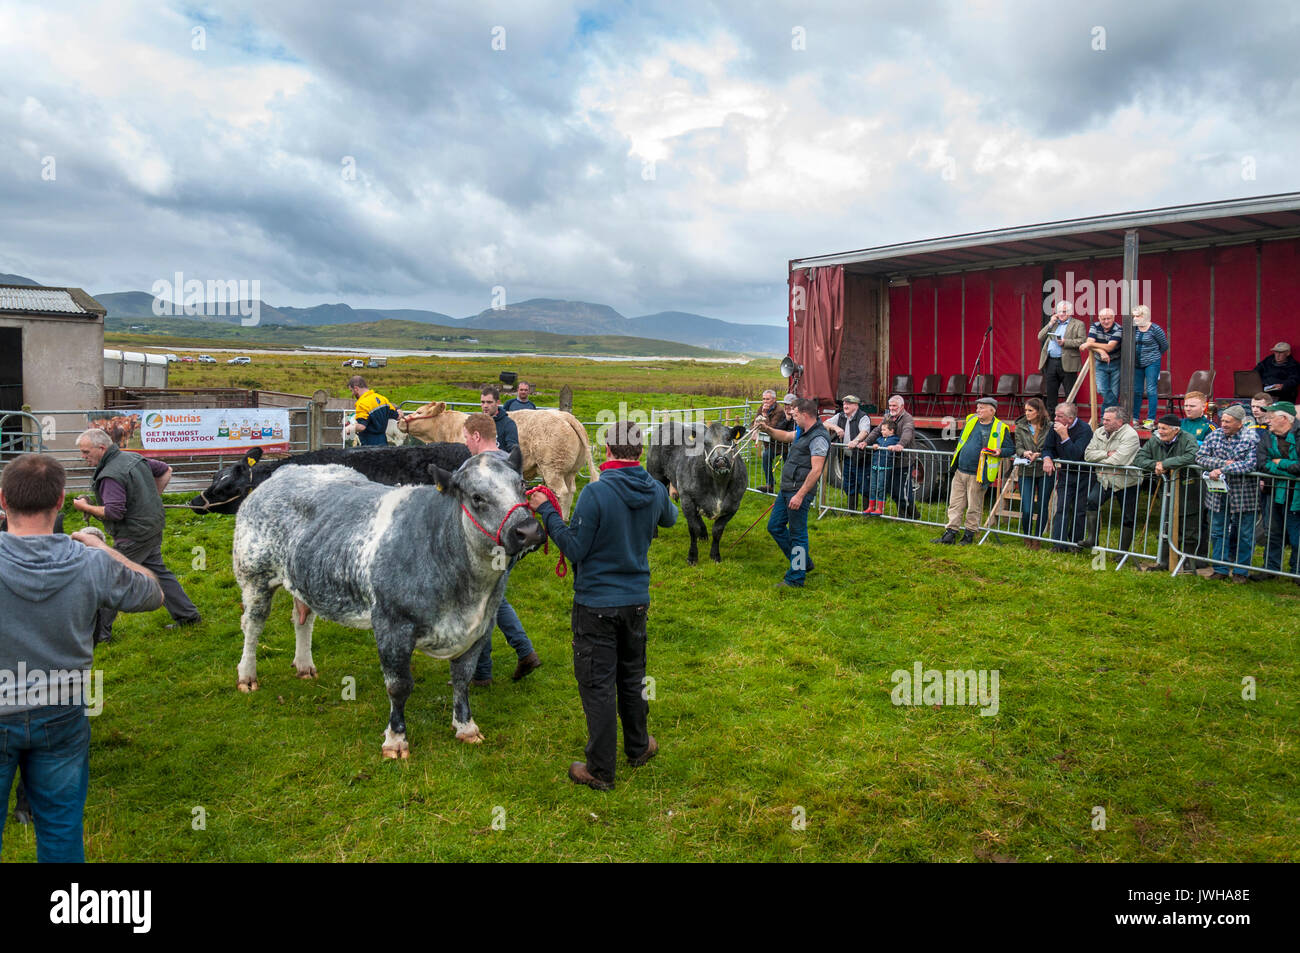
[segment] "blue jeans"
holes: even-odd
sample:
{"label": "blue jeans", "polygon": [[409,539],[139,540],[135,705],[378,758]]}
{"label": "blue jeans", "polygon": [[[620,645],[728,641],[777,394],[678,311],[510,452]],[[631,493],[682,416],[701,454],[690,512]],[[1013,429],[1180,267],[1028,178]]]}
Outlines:
{"label": "blue jeans", "polygon": [[[1233,567],[1230,572],[1243,576],[1248,576],[1254,547],[1256,512],[1252,511],[1228,514],[1228,501],[1223,500],[1220,509],[1211,513],[1211,555],[1214,560],[1239,563],[1242,567]],[[1214,573],[1225,576],[1229,574],[1229,566],[1213,565]]]}
{"label": "blue jeans", "polygon": [[[1097,360],[1094,354],[1094,369],[1097,389],[1101,395],[1103,408],[1117,405],[1121,366],[1114,354],[1109,362]],[[1134,393],[1140,393],[1136,387]]]}
{"label": "blue jeans", "polygon": [[814,504],[814,498],[811,492],[802,501],[799,509],[790,509],[788,503],[795,493],[786,491],[777,494],[767,528],[769,533],[779,546],[790,566],[783,579],[791,585],[802,586],[807,570],[811,565],[807,524],[809,512]]}
{"label": "blue jeans", "polygon": [[[885,501],[889,493],[893,468],[888,461],[883,465],[873,465],[871,470],[869,500],[874,501]],[[880,453],[889,453],[892,451],[880,451]]]}
{"label": "blue jeans", "polygon": [[[501,630],[508,643],[516,652],[520,660],[533,653],[534,649],[516,613],[507,601],[503,599],[496,617],[496,627]],[[473,677],[477,680],[485,680],[492,677],[492,635],[490,631],[487,643],[481,651]]]}
{"label": "blue jeans", "polygon": [[88,789],[90,726],[83,706],[46,706],[22,713],[0,717],[0,829],[1,849],[11,787],[16,772],[21,768],[34,820],[38,862],[84,862],[83,814]]}
{"label": "blue jeans", "polygon": [[1020,531],[1022,535],[1040,537],[1045,536],[1049,504],[1051,494],[1053,477],[1044,474],[1036,476],[1022,476],[1020,480],[1021,512]]}
{"label": "blue jeans", "polygon": [[1147,417],[1154,420],[1157,416],[1158,398],[1158,384],[1161,367],[1160,362],[1156,361],[1145,367],[1134,366],[1134,399],[1133,418],[1139,421],[1146,419],[1139,412],[1142,406],[1142,398],[1145,393],[1147,399],[1148,411]]}

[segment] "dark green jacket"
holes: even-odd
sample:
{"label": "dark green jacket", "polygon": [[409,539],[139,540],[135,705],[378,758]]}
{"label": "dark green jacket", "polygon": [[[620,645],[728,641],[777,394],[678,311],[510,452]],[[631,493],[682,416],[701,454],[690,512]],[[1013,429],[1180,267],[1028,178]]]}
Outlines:
{"label": "dark green jacket", "polygon": [[[1300,476],[1300,442],[1294,429],[1281,438],[1269,431],[1261,431],[1257,449],[1257,470],[1268,474],[1273,478],[1270,496],[1275,503],[1286,504],[1290,493],[1289,510],[1293,512],[1300,511],[1300,492],[1295,492],[1296,485],[1294,481]],[[1273,464],[1273,459],[1280,459],[1280,464]]]}
{"label": "dark green jacket", "polygon": [[103,520],[105,527],[117,541],[119,537],[137,543],[142,543],[156,537],[160,538],[165,527],[165,512],[150,467],[143,457],[137,454],[124,452],[115,446],[109,446],[93,475],[92,481],[98,505],[103,505],[99,487],[105,478],[112,478],[122,485],[127,495],[126,513],[120,521]]}
{"label": "dark green jacket", "polygon": [[1199,445],[1195,437],[1187,431],[1180,429],[1174,441],[1167,445],[1157,435],[1153,435],[1143,444],[1134,460],[1133,465],[1147,471],[1153,471],[1157,462],[1163,463],[1166,470],[1173,471],[1170,476],[1174,492],[1180,496],[1180,512],[1200,514],[1202,506],[1202,484],[1199,471],[1191,468],[1195,462]]}

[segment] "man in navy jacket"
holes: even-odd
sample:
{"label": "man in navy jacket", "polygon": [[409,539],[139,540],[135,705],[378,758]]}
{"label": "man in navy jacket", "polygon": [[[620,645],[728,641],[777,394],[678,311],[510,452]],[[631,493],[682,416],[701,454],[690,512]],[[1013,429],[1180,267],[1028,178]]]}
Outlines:
{"label": "man in navy jacket", "polygon": [[1091,472],[1087,466],[1058,467],[1061,462],[1077,463],[1084,460],[1084,453],[1093,436],[1092,428],[1077,418],[1077,405],[1063,402],[1056,406],[1054,427],[1047,435],[1043,452],[1043,470],[1045,475],[1056,475],[1056,510],[1053,520],[1052,537],[1059,541],[1053,548],[1059,552],[1076,551],[1084,535],[1087,499],[1091,484]]}
{"label": "man in navy jacket", "polygon": [[[632,767],[642,766],[658,752],[657,742],[647,729],[648,704],[642,694],[646,663],[646,622],[649,599],[648,549],[658,526],[671,527],[679,515],[665,488],[638,464],[642,446],[641,430],[636,424],[621,421],[606,428],[607,460],[600,467],[600,478],[584,487],[567,525],[551,502],[529,503],[543,519],[549,536],[574,565],[574,600],[571,616],[575,673],[588,726],[587,761],[570,764],[569,779],[600,791],[614,788],[618,718],[622,719],[625,752]],[[540,493],[529,499],[543,500]]]}

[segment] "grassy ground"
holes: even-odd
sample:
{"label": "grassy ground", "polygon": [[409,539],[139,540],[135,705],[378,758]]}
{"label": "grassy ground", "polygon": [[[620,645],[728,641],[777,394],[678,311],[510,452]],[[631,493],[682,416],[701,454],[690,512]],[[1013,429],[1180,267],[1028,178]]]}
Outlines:
{"label": "grassy ground", "polygon": [[[781,557],[760,525],[738,539],[768,503],[751,493],[725,540],[723,565],[685,566],[685,523],[661,534],[651,551],[653,586],[648,672],[656,679],[650,726],[662,749],[647,767],[620,771],[616,791],[600,794],[567,782],[566,764],[583,756],[584,724],[572,674],[568,624],[571,584],[553,576],[554,556],[530,555],[513,572],[509,594],[546,665],[520,684],[510,683],[514,654],[497,639],[495,686],[471,693],[475,716],[488,741],[475,748],[453,740],[446,663],[418,657],[408,717],[411,761],[385,762],[378,752],[388,707],[371,634],[323,622],[316,629],[317,682],[293,678],[289,601],[281,593],[260,653],[261,692],[236,692],[239,601],[229,568],[232,519],[169,511],[165,555],[206,617],[195,629],[165,631],[166,613],[120,617],[114,642],[98,651],[108,698],[94,729],[86,846],[91,860],[1181,860],[1284,860],[1300,855],[1297,771],[1300,589],[1283,581],[1241,586],[1091,569],[1087,559],[1002,545],[931,547],[931,529],[831,516],[813,526],[811,548],[817,567],[803,591],[777,591]],[[983,718],[976,707],[895,707],[891,672],[923,667],[999,670],[999,714]],[[7,826],[5,860],[33,859],[32,828]],[[207,569],[190,569],[194,547],[204,547]],[[1241,697],[1246,676],[1256,679],[1256,700]],[[1096,807],[1105,808],[1105,830],[1094,829]],[[347,678],[355,678],[355,701],[343,698]],[[202,807],[207,829],[192,829]]]}

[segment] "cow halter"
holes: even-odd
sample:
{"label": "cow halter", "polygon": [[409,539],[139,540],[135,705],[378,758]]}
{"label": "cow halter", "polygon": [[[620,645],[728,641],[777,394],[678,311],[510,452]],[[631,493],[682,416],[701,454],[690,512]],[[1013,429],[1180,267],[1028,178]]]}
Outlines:
{"label": "cow halter", "polygon": [[512,505],[507,511],[495,533],[489,532],[475,517],[465,504],[461,501],[460,506],[465,514],[478,529],[498,546],[502,546],[501,533],[505,524],[515,510],[521,508],[528,509],[527,502],[520,502]]}
{"label": "cow halter", "polygon": [[714,465],[715,454],[725,455],[729,464],[739,457],[743,450],[743,444],[757,433],[758,427],[756,422],[738,439],[729,444],[715,444],[706,455],[705,462],[711,466]]}
{"label": "cow halter", "polygon": [[[469,509],[461,502],[461,508],[465,514],[478,529],[498,546],[503,546],[500,535],[506,522],[515,510],[521,507],[528,509],[528,504],[524,502],[514,504],[510,507],[499,525],[495,534],[491,533],[477,520]],[[559,511],[558,500],[550,489],[544,486],[537,486],[528,490],[526,495],[531,495],[537,493],[543,494],[550,503]],[[567,573],[567,565],[563,553],[561,553],[555,572],[557,576],[563,578]],[[544,554],[549,554],[549,537],[544,536],[543,545]]]}

